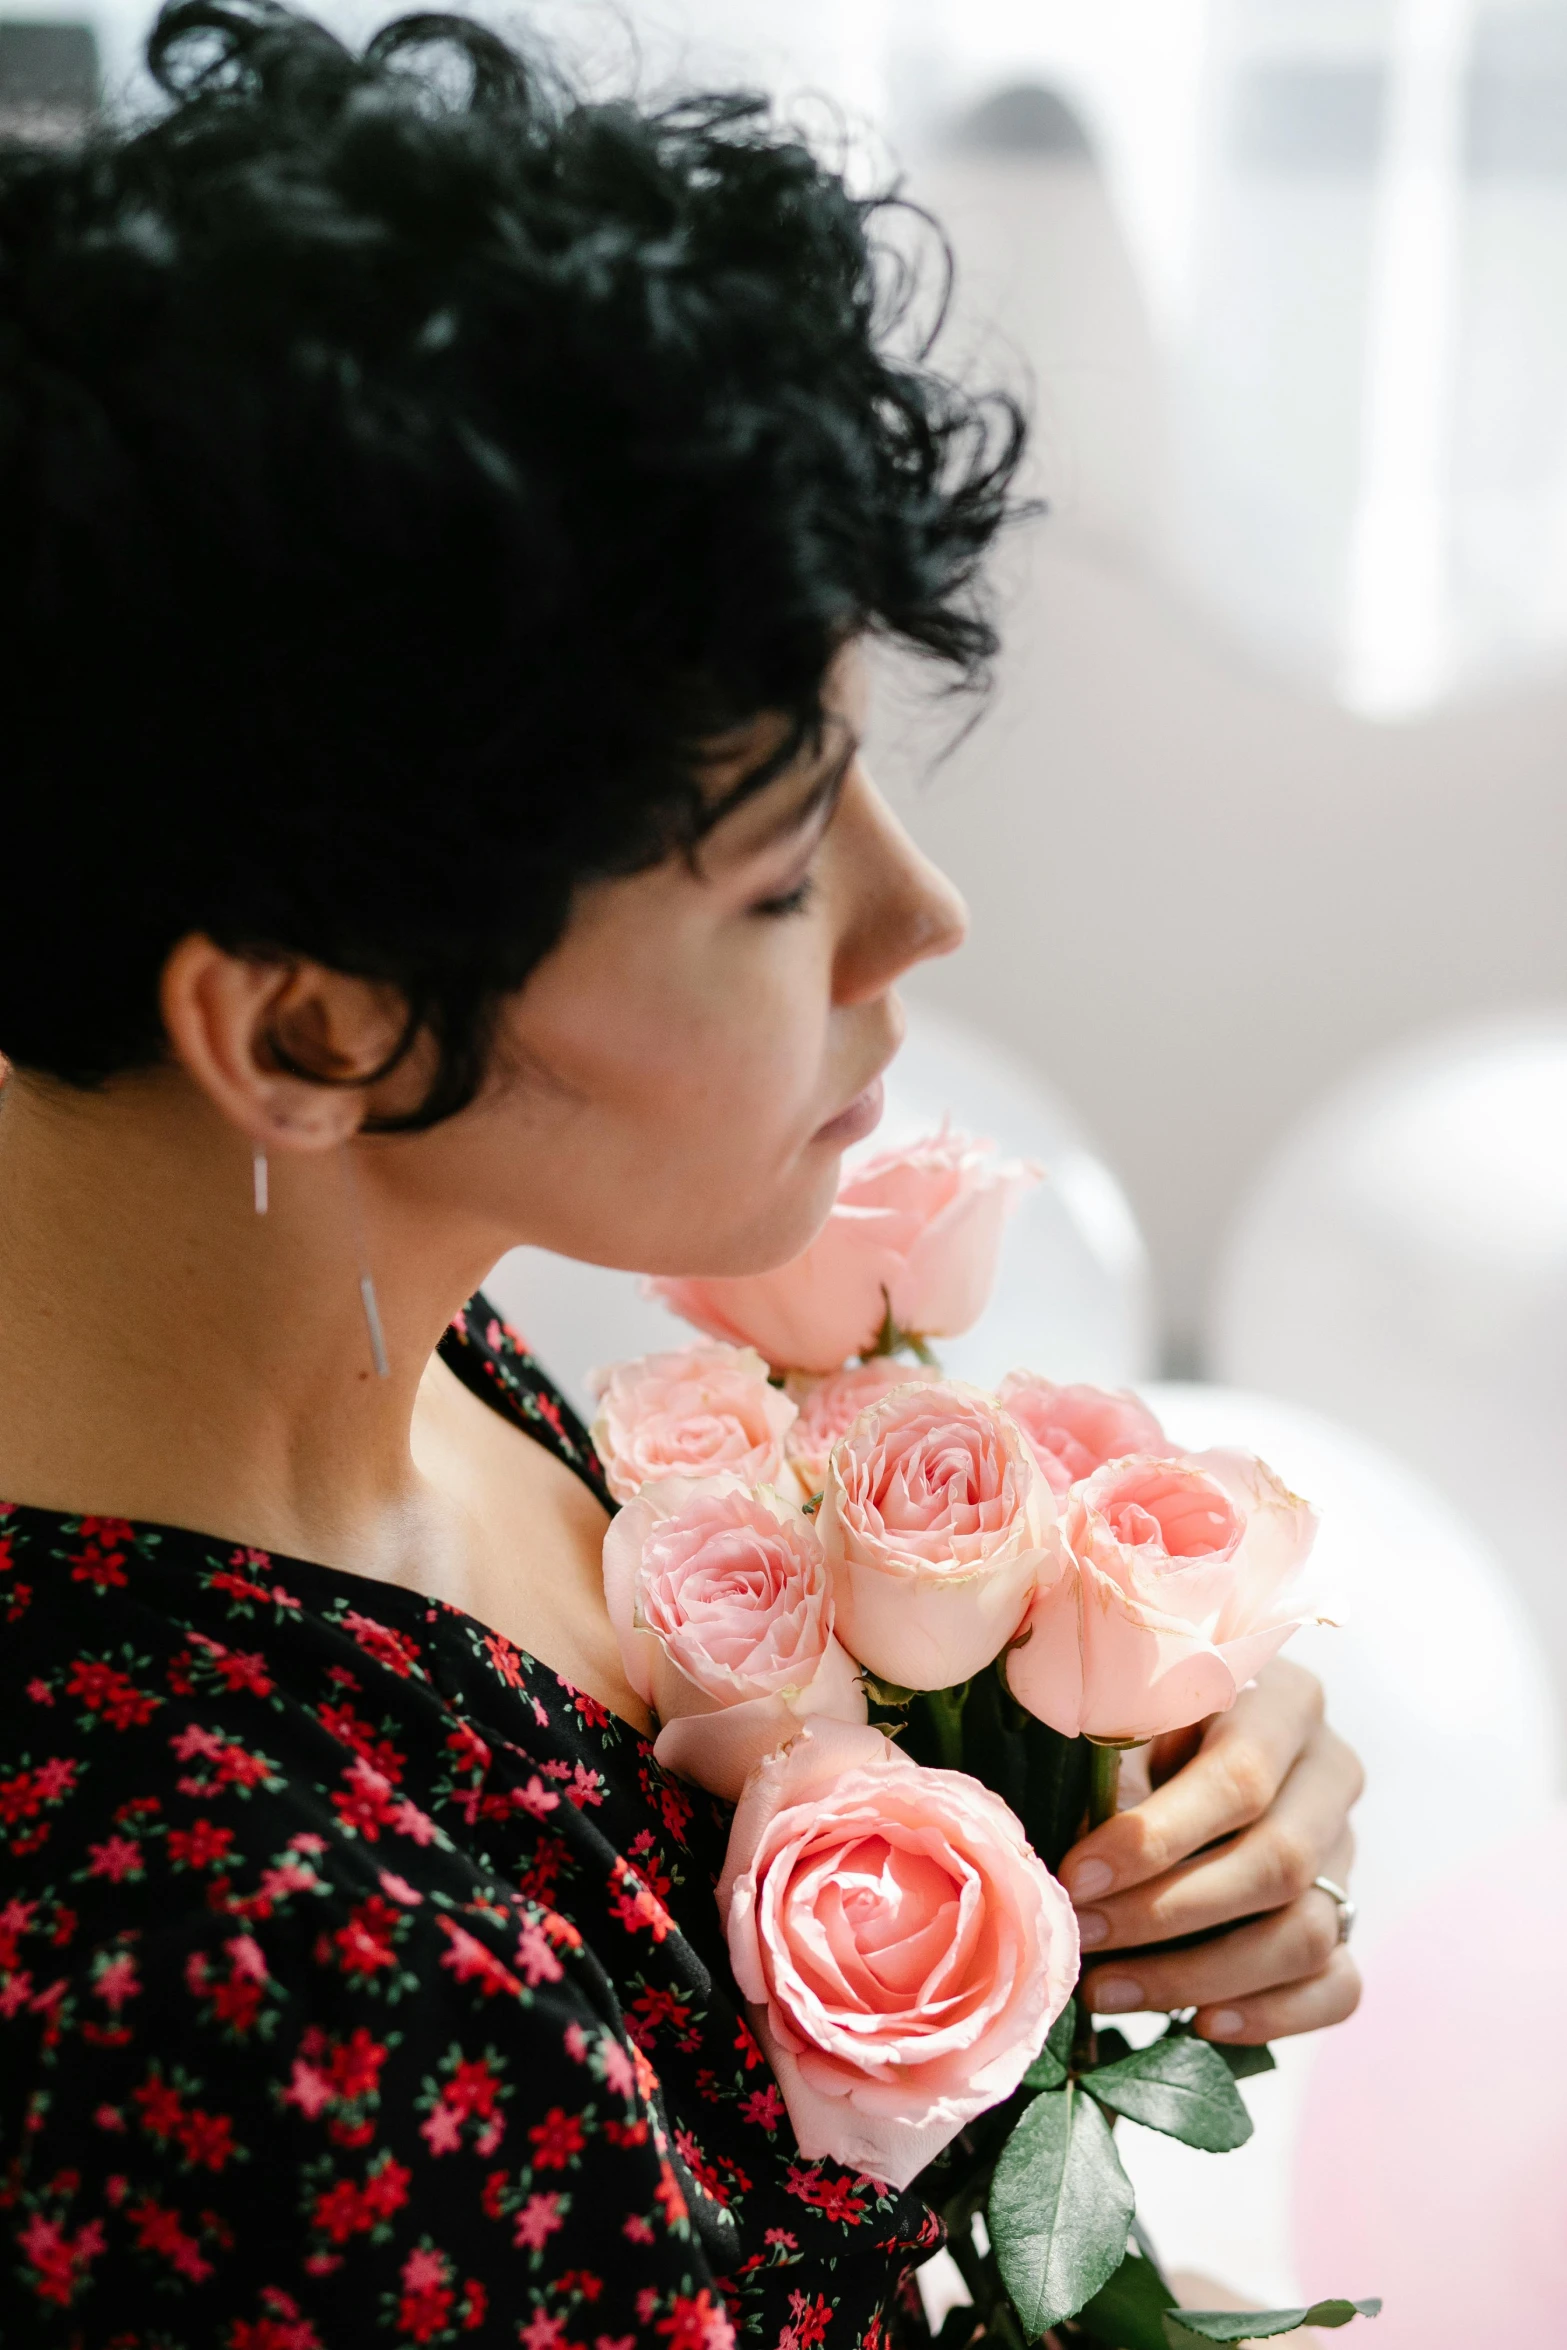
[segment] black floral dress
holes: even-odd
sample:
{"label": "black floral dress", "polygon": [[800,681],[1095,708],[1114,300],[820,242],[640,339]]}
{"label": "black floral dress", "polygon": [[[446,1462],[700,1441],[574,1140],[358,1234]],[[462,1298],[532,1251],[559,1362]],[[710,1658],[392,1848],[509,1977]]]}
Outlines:
{"label": "black floral dress", "polygon": [[[173,1528],[0,1508],[0,2342],[142,2350],[338,2350],[367,2343],[523,2345],[523,2350],[714,2350],[736,2338],[782,2350],[873,2350],[919,2320],[909,2272],[939,2238],[927,2207],[829,2163],[804,2161],[729,1975],[714,1899],[729,1815],[654,1763],[650,1745],[604,1708],[470,1617],[413,1592]],[[582,1426],[480,1297],[452,1325],[441,1354],[464,1382],[608,1495]]]}

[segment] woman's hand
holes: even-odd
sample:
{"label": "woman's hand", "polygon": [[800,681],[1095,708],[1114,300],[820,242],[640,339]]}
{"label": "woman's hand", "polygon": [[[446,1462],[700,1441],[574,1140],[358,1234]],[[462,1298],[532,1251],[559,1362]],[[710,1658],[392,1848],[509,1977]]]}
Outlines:
{"label": "woman's hand", "polygon": [[1095,2013],[1196,2008],[1196,2032],[1213,2040],[1255,2044],[1343,2020],[1359,2003],[1359,1973],[1339,1937],[1339,1908],[1313,1881],[1320,1875],[1345,1885],[1355,1849],[1347,1818],[1364,1785],[1355,1753],[1324,1723],[1322,1686],[1302,1667],[1275,1659],[1225,1714],[1152,1742],[1144,1754],[1152,1792],[1081,1840],[1066,1857],[1059,1872],[1078,1910],[1084,1953],[1083,1998]]}

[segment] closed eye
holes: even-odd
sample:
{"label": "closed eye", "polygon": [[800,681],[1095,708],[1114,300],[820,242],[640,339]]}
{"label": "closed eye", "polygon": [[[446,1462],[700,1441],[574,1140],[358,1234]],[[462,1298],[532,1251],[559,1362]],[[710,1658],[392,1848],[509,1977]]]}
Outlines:
{"label": "closed eye", "polygon": [[756,902],[749,910],[756,915],[771,918],[784,918],[801,912],[808,906],[815,894],[816,884],[812,876],[807,875],[789,892]]}

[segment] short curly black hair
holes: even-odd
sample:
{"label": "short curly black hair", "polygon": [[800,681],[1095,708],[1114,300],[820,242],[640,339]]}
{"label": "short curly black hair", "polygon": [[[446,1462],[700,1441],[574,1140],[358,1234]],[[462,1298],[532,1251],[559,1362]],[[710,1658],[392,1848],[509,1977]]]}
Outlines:
{"label": "short curly black hair", "polygon": [[595,101],[471,20],[406,15],[354,54],[318,22],[266,0],[179,0],[157,19],[147,57],[167,102],[146,123],[95,128],[73,149],[0,153],[0,871],[0,1053],[80,1087],[163,1055],[157,979],[172,943],[198,929],[233,951],[294,955],[395,984],[440,1049],[432,1090],[411,1124],[429,1124],[473,1098],[497,1006],[559,938],[579,882],[653,861],[701,833],[700,746],[767,711],[808,741],[835,648],[864,631],[899,638],[977,681],[995,648],[979,567],[1009,514],[1024,425],[1011,399],[965,393],[899,334],[911,283],[867,200],[748,94],[656,105]]}

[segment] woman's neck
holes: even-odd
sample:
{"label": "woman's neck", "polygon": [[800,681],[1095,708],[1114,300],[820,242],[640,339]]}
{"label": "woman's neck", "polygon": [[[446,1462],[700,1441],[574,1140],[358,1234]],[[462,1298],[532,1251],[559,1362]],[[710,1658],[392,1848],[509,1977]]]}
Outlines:
{"label": "woman's neck", "polygon": [[[438,1506],[410,1456],[410,1428],[420,1377],[447,1321],[500,1253],[495,1234],[438,1235],[385,1178],[397,1144],[271,1159],[266,1215],[256,1214],[249,1146],[177,1072],[155,1071],[86,1095],[14,1075],[0,1092],[0,1497],[65,1510],[178,1524],[400,1580],[412,1549],[429,1542]],[[359,1287],[362,1264],[373,1273],[390,1375],[376,1376]]]}

